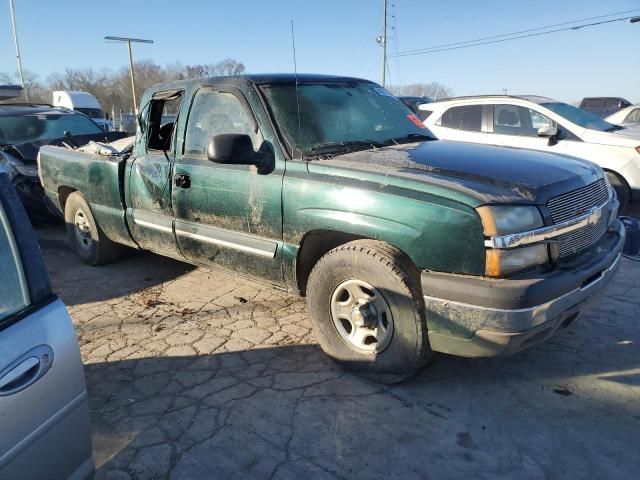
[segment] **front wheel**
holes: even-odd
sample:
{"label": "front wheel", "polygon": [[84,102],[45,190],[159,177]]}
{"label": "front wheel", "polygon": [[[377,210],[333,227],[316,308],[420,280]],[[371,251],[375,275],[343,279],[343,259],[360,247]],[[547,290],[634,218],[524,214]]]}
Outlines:
{"label": "front wheel", "polygon": [[307,300],[316,338],[325,352],[344,367],[361,373],[375,380],[386,382],[399,381],[415,373],[424,366],[431,354],[428,339],[424,305],[420,286],[419,273],[408,257],[396,248],[382,242],[369,240],[358,240],[335,248],[322,257],[311,272],[307,288]]}
{"label": "front wheel", "polygon": [[80,192],[73,192],[67,199],[65,206],[65,219],[67,234],[72,248],[84,263],[95,266],[111,262],[118,258],[122,250],[122,246],[111,241],[104,233],[96,221],[89,206]]}

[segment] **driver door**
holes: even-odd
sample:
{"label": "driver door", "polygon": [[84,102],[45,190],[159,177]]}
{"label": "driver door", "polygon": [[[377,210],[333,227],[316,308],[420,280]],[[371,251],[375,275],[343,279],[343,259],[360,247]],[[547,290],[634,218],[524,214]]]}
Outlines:
{"label": "driver door", "polygon": [[250,136],[255,152],[267,143],[244,94],[235,87],[205,86],[195,92],[186,123],[183,152],[176,160],[174,169],[173,202],[175,217],[175,232],[180,251],[193,263],[217,267],[264,279],[276,284],[283,284],[281,256],[282,240],[282,217],[281,206],[284,159],[277,152],[274,165],[270,172],[258,172],[255,166],[229,163],[214,163],[207,158],[206,151],[207,145],[214,135],[228,133],[245,134]]}

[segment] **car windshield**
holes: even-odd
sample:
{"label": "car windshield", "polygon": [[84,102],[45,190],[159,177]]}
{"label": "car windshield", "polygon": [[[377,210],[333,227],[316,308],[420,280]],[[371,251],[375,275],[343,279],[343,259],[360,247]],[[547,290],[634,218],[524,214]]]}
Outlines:
{"label": "car windshield", "polygon": [[406,106],[382,87],[372,83],[356,82],[304,82],[298,84],[298,88],[292,83],[273,84],[262,86],[269,108],[291,149],[294,156],[312,157],[324,154],[337,154],[397,143],[426,140],[434,137]]}
{"label": "car windshield", "polygon": [[9,115],[0,115],[0,144],[17,144],[64,137],[66,132],[72,135],[79,135],[103,133],[100,127],[83,115],[74,113],[33,113],[35,114]]}
{"label": "car windshield", "polygon": [[97,108],[83,108],[77,107],[79,108],[75,108],[75,110],[88,116],[91,118],[103,119],[104,118],[104,114],[101,109]]}
{"label": "car windshield", "polygon": [[573,106],[559,102],[549,102],[540,104],[559,115],[575,124],[588,129],[600,131],[613,131],[617,129],[615,126],[601,119],[601,118],[594,114]]}

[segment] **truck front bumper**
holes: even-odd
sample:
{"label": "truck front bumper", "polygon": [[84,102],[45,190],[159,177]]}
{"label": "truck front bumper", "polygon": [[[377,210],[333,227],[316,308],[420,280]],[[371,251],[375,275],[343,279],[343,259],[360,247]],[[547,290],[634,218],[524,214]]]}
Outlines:
{"label": "truck front bumper", "polygon": [[574,321],[605,288],[619,267],[625,232],[621,222],[616,220],[601,240],[587,251],[581,253],[571,260],[546,271],[537,270],[506,279],[495,279],[428,272],[422,272],[422,281],[431,348],[435,351],[466,357],[487,357],[513,353],[545,340]]}

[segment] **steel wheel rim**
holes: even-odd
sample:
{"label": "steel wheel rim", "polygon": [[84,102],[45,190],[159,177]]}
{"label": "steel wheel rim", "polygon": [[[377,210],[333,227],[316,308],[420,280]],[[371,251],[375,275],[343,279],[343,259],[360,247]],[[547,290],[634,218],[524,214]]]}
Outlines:
{"label": "steel wheel rim", "polygon": [[352,349],[360,353],[381,353],[389,344],[393,335],[394,323],[390,308],[380,291],[363,280],[351,279],[341,283],[335,288],[331,298],[331,313],[333,324],[342,340]]}
{"label": "steel wheel rim", "polygon": [[74,230],[77,242],[81,249],[85,251],[89,251],[92,247],[93,241],[91,237],[91,229],[90,224],[86,216],[82,210],[77,210],[74,216]]}

